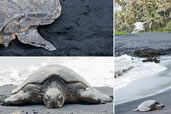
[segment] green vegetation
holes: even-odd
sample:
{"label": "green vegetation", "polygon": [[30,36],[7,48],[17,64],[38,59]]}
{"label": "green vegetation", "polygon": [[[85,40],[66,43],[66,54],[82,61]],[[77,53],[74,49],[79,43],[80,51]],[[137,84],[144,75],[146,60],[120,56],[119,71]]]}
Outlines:
{"label": "green vegetation", "polygon": [[128,32],[124,31],[119,31],[115,32],[115,34],[128,34]]}
{"label": "green vegetation", "polygon": [[133,25],[137,22],[146,22],[144,25],[146,33],[147,32],[164,32],[171,31],[171,0],[116,0],[116,5],[117,3],[120,7],[121,5],[122,10],[118,11],[115,12],[115,29],[116,33],[121,33],[130,32],[134,29],[135,25]]}

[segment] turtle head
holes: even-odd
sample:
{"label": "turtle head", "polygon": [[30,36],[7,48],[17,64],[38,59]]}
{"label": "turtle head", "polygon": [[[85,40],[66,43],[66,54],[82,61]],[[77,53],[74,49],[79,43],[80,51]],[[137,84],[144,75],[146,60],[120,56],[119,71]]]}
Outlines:
{"label": "turtle head", "polygon": [[164,105],[157,102],[158,103],[155,103],[156,110],[160,110],[165,107],[164,106]]}
{"label": "turtle head", "polygon": [[64,104],[65,98],[62,92],[57,88],[48,88],[45,93],[44,96],[43,101],[46,107],[49,108],[59,108],[63,106]]}

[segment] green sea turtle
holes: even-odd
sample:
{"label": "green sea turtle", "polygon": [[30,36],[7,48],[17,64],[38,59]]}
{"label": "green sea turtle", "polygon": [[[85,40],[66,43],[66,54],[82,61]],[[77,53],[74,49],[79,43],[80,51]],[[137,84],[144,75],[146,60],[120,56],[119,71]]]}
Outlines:
{"label": "green sea turtle", "polygon": [[109,96],[101,92],[94,88],[84,79],[79,75],[70,69],[63,66],[57,65],[48,65],[50,66],[46,66],[39,69],[28,77],[24,82],[15,89],[12,91],[12,95],[6,99],[5,100],[5,105],[17,105],[38,104],[43,104],[47,107],[52,108],[62,107],[65,103],[79,103],[92,104],[96,104],[112,102],[112,98]]}
{"label": "green sea turtle", "polygon": [[134,111],[145,112],[155,110],[160,110],[165,107],[163,106],[165,105],[158,103],[160,102],[158,102],[154,100],[148,100],[143,102],[139,105],[138,106],[138,107],[132,111]]}
{"label": "green sea turtle", "polygon": [[40,47],[42,47],[50,51],[52,51],[56,49],[51,43],[42,38],[39,34],[36,28],[40,25],[45,25],[50,24],[61,15],[61,8],[60,1],[58,0],[0,0],[0,6],[1,4],[0,11],[0,44],[2,44],[6,47],[8,47],[9,43],[16,38],[21,42],[25,44],[29,44],[33,46]]}

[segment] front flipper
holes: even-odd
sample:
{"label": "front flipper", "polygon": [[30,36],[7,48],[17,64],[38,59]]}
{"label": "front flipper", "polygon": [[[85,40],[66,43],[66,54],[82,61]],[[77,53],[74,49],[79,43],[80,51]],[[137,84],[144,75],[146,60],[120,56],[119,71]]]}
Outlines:
{"label": "front flipper", "polygon": [[31,96],[30,95],[30,94],[23,91],[21,91],[16,94],[12,95],[9,97],[5,99],[5,101],[4,105],[10,106],[9,105],[11,106],[18,105],[23,105],[30,102],[29,100]]}
{"label": "front flipper", "polygon": [[18,92],[5,99],[5,101],[4,105],[21,105],[36,104],[41,104],[43,103],[42,98],[42,96],[41,87],[33,84],[29,84],[22,90],[21,90]]}
{"label": "front flipper", "polygon": [[80,96],[80,100],[84,103],[95,104],[101,104],[99,103],[103,104],[114,101],[110,98],[111,97],[107,95],[102,93],[99,91],[93,88],[85,88],[87,89],[79,92]]}
{"label": "front flipper", "polygon": [[41,37],[38,32],[36,27],[32,27],[34,28],[31,28],[23,32],[19,32],[17,35],[17,36],[19,40],[19,41],[25,44],[29,44],[37,47],[41,47],[47,49],[49,51],[53,51],[57,49],[52,45],[52,44]]}

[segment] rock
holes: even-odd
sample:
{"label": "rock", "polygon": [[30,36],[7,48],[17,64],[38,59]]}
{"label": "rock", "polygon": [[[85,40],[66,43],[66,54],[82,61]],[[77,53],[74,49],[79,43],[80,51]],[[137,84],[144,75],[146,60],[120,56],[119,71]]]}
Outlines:
{"label": "rock", "polygon": [[144,60],[141,61],[144,62],[151,62],[160,63],[160,60],[156,58],[147,58]]}
{"label": "rock", "polygon": [[161,50],[149,49],[144,49],[142,50],[136,50],[134,53],[135,56],[142,57],[153,57],[163,55],[165,55],[165,52]]}

